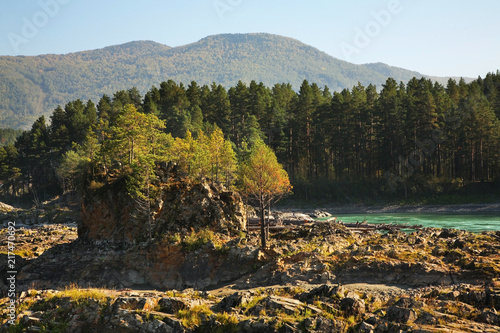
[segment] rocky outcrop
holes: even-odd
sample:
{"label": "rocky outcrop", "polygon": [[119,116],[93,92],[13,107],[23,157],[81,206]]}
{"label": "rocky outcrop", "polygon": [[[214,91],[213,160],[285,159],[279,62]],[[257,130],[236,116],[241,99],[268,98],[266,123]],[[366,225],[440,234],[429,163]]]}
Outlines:
{"label": "rocky outcrop", "polygon": [[[153,291],[112,290],[71,288],[64,290],[30,290],[19,295],[19,313],[13,328],[7,322],[0,323],[0,330],[20,332],[56,331],[73,332],[236,332],[361,332],[427,332],[444,331],[497,333],[500,328],[500,317],[496,308],[470,305],[459,301],[441,300],[441,296],[454,292],[457,299],[468,298],[467,294],[473,292],[480,295],[498,291],[494,286],[484,287],[466,285],[449,288],[437,287],[407,290],[403,297],[393,296],[384,301],[379,300],[377,292],[365,291],[360,298],[355,292],[341,286],[324,284],[319,286],[287,287],[280,286],[242,291],[225,296],[210,292],[200,292],[192,290],[159,292]],[[5,299],[0,299],[0,306],[4,305]],[[345,291],[346,297],[341,296]]]}
{"label": "rocky outcrop", "polygon": [[14,207],[9,205],[2,202],[0,202],[0,212],[10,212],[14,210],[16,209]]}
{"label": "rocky outcrop", "polygon": [[[477,285],[500,278],[500,257],[497,231],[480,234],[457,233],[456,237],[448,237],[452,232],[435,229],[425,229],[412,234],[396,233],[381,235],[375,232],[363,234],[355,233],[338,224],[332,223],[320,223],[312,226],[296,228],[284,233],[273,235],[268,249],[261,249],[257,235],[249,234],[246,238],[232,237],[219,233],[197,234],[193,231],[170,233],[161,238],[137,244],[75,240],[75,228],[53,225],[16,232],[16,249],[26,260],[16,260],[16,268],[19,272],[19,282],[25,286],[36,285],[53,288],[73,283],[93,287],[175,289],[194,288],[202,290],[223,284],[234,284],[237,288],[246,289],[272,285],[303,284],[372,283],[417,288],[435,285],[450,285],[465,283]],[[472,292],[461,302],[475,305],[474,299],[489,299],[496,307],[500,303],[498,295],[490,293],[486,295],[477,295]],[[451,293],[441,296],[455,301],[458,296]],[[0,244],[6,244],[7,237],[0,237]],[[462,249],[456,247],[463,243]]]}
{"label": "rocky outcrop", "polygon": [[156,203],[151,206],[151,215],[149,220],[142,205],[125,194],[123,190],[125,179],[120,179],[95,191],[88,192],[83,198],[81,207],[82,217],[78,227],[78,236],[87,241],[102,241],[118,243],[135,243],[149,239],[150,233],[153,238],[160,237],[165,234],[193,230],[207,229],[222,233],[234,235],[241,231],[246,229],[246,215],[243,202],[238,193],[226,190],[220,183],[205,179],[199,182],[195,182],[185,177],[175,165],[160,164],[156,172],[156,178],[154,182],[159,189]]}
{"label": "rocky outcrop", "polygon": [[[258,236],[250,232],[244,238],[231,236],[230,228],[209,226],[195,231],[195,226],[165,229],[162,236],[142,242],[124,242],[76,239],[76,228],[63,225],[42,226],[31,229],[16,229],[16,245],[23,253],[15,257],[17,274],[16,287],[21,311],[13,331],[122,332],[203,332],[208,331],[257,332],[344,332],[348,331],[375,332],[469,331],[498,332],[500,323],[500,255],[499,232],[470,233],[461,231],[426,228],[410,234],[397,231],[382,234],[375,232],[357,233],[337,223],[325,222],[291,229],[271,236],[268,249],[260,249]],[[78,299],[80,291],[66,291],[69,285],[110,288],[91,292]],[[7,292],[4,273],[0,290],[3,297]],[[7,234],[5,228],[0,235],[0,244],[5,244]],[[5,253],[2,258],[4,272],[8,263]],[[164,290],[164,292],[141,292],[137,290]],[[2,298],[0,307],[9,299]]]}
{"label": "rocky outcrop", "polygon": [[205,179],[200,182],[195,182],[178,175],[175,166],[171,167],[160,165],[157,172],[158,177],[161,182],[161,193],[158,208],[155,212],[155,220],[154,233],[158,235],[167,232],[177,232],[183,229],[192,229],[197,230],[204,228],[217,232],[234,235],[241,231],[246,229],[246,214],[244,205],[240,196],[237,192],[226,190],[222,184]]}
{"label": "rocky outcrop", "polygon": [[88,193],[83,197],[81,207],[81,213],[82,217],[78,225],[78,238],[88,241],[103,241],[119,243],[125,242],[132,243],[136,240],[146,240],[148,233],[147,226],[144,219],[135,217],[136,213],[135,202],[123,192],[115,190],[122,182],[119,180],[112,184],[93,192]]}
{"label": "rocky outcrop", "polygon": [[[343,283],[369,283],[417,288],[435,285],[450,285],[465,283],[477,285],[500,278],[500,258],[498,250],[497,233],[488,232],[480,235],[461,233],[455,238],[444,238],[451,232],[434,229],[426,229],[412,234],[396,233],[381,235],[375,232],[364,234],[355,233],[338,224],[332,223],[321,223],[311,226],[298,228],[273,236],[269,241],[269,249],[260,249],[258,237],[252,233],[245,238],[231,237],[226,234],[214,233],[205,236],[190,232],[170,233],[162,238],[133,245],[125,243],[74,241],[75,228],[50,226],[19,232],[17,238],[18,248],[35,257],[26,261],[25,267],[18,267],[21,281],[27,286],[34,284],[50,288],[73,283],[87,286],[119,288],[133,288],[182,289],[186,288],[207,289],[218,285],[230,283],[241,289],[247,289],[273,285]],[[485,295],[477,295],[471,292],[462,302],[474,305],[474,299],[485,299]],[[500,301],[497,295],[489,293],[487,296],[496,307]],[[452,294],[440,296],[456,301],[457,295]],[[456,249],[457,243],[463,243],[463,249]],[[44,242],[53,247],[48,250]]]}
{"label": "rocky outcrop", "polygon": [[106,244],[89,244],[79,240],[70,244],[62,244],[47,251],[39,257],[26,263],[20,271],[18,278],[20,282],[19,288],[26,288],[34,284],[48,288],[54,288],[70,284],[119,289],[124,288],[179,289],[194,288],[200,290],[233,281],[254,271],[258,261],[259,250],[257,246],[247,246],[217,249],[211,241],[192,251],[187,251],[183,244],[173,244],[166,240],[152,245],[145,243],[126,249]]}

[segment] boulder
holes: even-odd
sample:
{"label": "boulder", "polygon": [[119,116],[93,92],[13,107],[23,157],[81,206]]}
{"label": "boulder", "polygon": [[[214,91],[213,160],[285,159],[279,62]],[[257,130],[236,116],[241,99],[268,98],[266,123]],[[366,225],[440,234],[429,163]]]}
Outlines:
{"label": "boulder", "polygon": [[217,310],[226,312],[230,312],[235,308],[242,305],[243,304],[251,301],[252,297],[250,293],[248,292],[237,292],[233,294],[228,296],[227,296],[220,301],[215,307]]}
{"label": "boulder", "polygon": [[173,314],[174,314],[180,310],[184,310],[189,308],[189,305],[184,299],[176,297],[162,297],[158,302],[159,311],[164,313]]}
{"label": "boulder", "polygon": [[386,319],[390,322],[400,323],[405,324],[415,321],[417,319],[417,315],[415,311],[416,310],[401,307],[397,306],[393,305],[395,306],[390,306],[387,310]]}
{"label": "boulder", "polygon": [[500,326],[500,316],[497,312],[496,310],[485,309],[478,317],[477,320],[479,322],[486,323],[491,325]]}
{"label": "boulder", "polygon": [[308,309],[314,313],[319,314],[322,312],[320,309],[313,306],[302,303],[301,301],[289,298],[277,296],[268,296],[262,300],[253,308],[251,312],[257,316],[260,312],[260,311],[264,309],[272,313],[276,312],[285,313],[289,315],[292,315],[303,310]]}
{"label": "boulder", "polygon": [[344,295],[346,289],[339,285],[332,285],[324,284],[309,291],[298,294],[294,297],[304,302],[308,302],[312,303],[316,299],[320,297],[332,297],[338,295]]}
{"label": "boulder", "polygon": [[146,297],[120,297],[115,300],[114,306],[120,309],[134,310],[145,311],[150,311],[154,309],[158,303],[158,299]]}
{"label": "boulder", "polygon": [[340,300],[340,309],[348,315],[351,316],[356,316],[361,315],[365,313],[365,302],[362,300],[358,298],[352,297],[346,297]]}
{"label": "boulder", "polygon": [[285,313],[291,315],[304,308],[304,304],[297,300],[282,297],[274,296],[267,296],[261,303],[266,309],[277,310]]}
{"label": "boulder", "polygon": [[480,290],[473,290],[466,292],[462,292],[458,298],[460,301],[465,303],[471,305],[479,307],[484,307],[489,305],[487,301],[488,297],[486,291]]}
{"label": "boulder", "polygon": [[360,333],[373,333],[375,328],[374,326],[363,321],[360,325],[358,330],[359,330]]}
{"label": "boulder", "polygon": [[414,298],[407,297],[403,297],[397,301],[394,305],[397,306],[404,308],[421,308],[424,306],[423,302],[421,302],[417,300]]}
{"label": "boulder", "polygon": [[314,218],[319,218],[330,217],[333,215],[329,213],[328,212],[319,210],[316,210],[311,214],[308,215]]}
{"label": "boulder", "polygon": [[420,311],[420,313],[415,321],[415,324],[420,325],[437,325],[439,322],[438,318],[436,318],[436,316],[429,312],[425,311]]}
{"label": "boulder", "polygon": [[324,333],[336,333],[345,332],[347,328],[347,324],[344,321],[322,317],[317,317],[316,320],[316,326],[315,331],[319,333],[319,332]]}
{"label": "boulder", "polygon": [[238,332],[243,332],[248,333],[255,332],[266,333],[270,333],[275,332],[275,329],[268,323],[263,319],[256,320],[254,319],[248,319],[238,323]]}

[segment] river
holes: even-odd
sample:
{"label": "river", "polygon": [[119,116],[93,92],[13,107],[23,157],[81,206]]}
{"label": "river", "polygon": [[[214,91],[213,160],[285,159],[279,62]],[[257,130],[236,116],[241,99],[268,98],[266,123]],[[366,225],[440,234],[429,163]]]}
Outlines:
{"label": "river", "polygon": [[337,219],[346,223],[352,223],[366,221],[371,224],[379,224],[383,223],[390,224],[392,223],[414,225],[421,225],[425,227],[450,228],[465,230],[473,232],[492,231],[500,230],[500,213],[496,212],[483,212],[479,213],[390,213],[374,213],[352,214],[338,214]]}

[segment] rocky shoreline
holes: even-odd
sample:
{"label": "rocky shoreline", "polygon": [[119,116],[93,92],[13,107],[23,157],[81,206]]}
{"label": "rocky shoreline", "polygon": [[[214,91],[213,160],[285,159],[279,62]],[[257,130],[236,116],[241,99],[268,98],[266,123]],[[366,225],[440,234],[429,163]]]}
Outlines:
{"label": "rocky shoreline", "polygon": [[[443,331],[464,332],[500,332],[500,232],[476,234],[450,229],[427,228],[410,234],[395,231],[384,234],[373,232],[354,232],[337,223],[327,222],[294,228],[271,236],[268,249],[260,249],[257,235],[251,233],[243,237],[216,234],[201,241],[189,233],[176,238],[167,238],[125,247],[103,241],[91,243],[77,239],[75,224],[34,225],[29,229],[18,229],[16,241],[22,251],[16,258],[18,273],[17,317],[15,327],[8,324],[5,276],[6,270],[2,270],[2,331],[123,332],[433,332]],[[7,264],[6,254],[1,254],[1,264]],[[4,228],[0,236],[4,240],[6,232]]]}
{"label": "rocky shoreline", "polygon": [[314,212],[316,210],[324,211],[333,215],[346,214],[371,214],[394,213],[465,213],[469,213],[473,214],[478,213],[500,213],[500,203],[489,203],[485,204],[474,204],[452,205],[391,205],[377,206],[355,205],[326,206],[313,209],[306,208],[300,209],[286,206],[278,208],[281,210],[286,211],[298,211],[306,213]]}
{"label": "rocky shoreline", "polygon": [[[154,220],[144,214],[145,210],[112,183],[86,193],[79,208],[55,201],[46,203],[36,209],[22,210],[3,205],[0,211],[0,268],[0,332],[131,332],[367,332],[500,332],[500,239],[500,231],[475,233],[452,229],[422,228],[410,233],[393,228],[383,232],[373,229],[349,228],[332,218],[323,222],[313,222],[302,214],[292,214],[284,219],[293,222],[270,233],[266,249],[260,246],[260,235],[247,224],[247,210],[239,194],[206,179],[195,184],[167,165],[160,165],[157,171],[158,195],[150,207]],[[500,204],[485,205],[408,207],[323,207],[324,212],[300,211],[321,216],[335,215],[348,212],[429,212],[500,211]]]}

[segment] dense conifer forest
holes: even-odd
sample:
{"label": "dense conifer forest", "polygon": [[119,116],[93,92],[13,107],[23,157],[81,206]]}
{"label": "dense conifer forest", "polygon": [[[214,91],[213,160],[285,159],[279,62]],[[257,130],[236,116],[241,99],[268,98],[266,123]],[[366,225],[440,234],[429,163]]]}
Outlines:
{"label": "dense conifer forest", "polygon": [[[228,89],[219,84],[200,85],[193,81],[187,86],[169,80],[151,88],[142,96],[137,88],[119,91],[110,96],[105,95],[97,102],[76,100],[55,109],[48,120],[43,116],[37,119],[30,130],[22,133],[14,144],[0,147],[0,175],[2,196],[12,199],[25,195],[42,199],[76,189],[78,182],[71,173],[82,160],[91,160],[96,153],[102,158],[93,168],[106,167],[108,172],[127,161],[154,160],[163,147],[169,147],[164,159],[180,163],[200,177],[218,177],[229,186],[234,186],[236,163],[245,159],[256,142],[262,141],[272,149],[288,174],[293,188],[293,199],[331,203],[376,202],[398,198],[436,198],[442,195],[473,194],[472,188],[498,196],[500,175],[500,73],[496,72],[469,83],[450,79],[445,87],[426,78],[414,78],[405,84],[390,78],[380,87],[359,84],[339,92],[304,81],[297,92],[288,84],[276,84],[271,87],[253,81],[247,85],[241,81]],[[226,152],[225,166],[195,159],[217,145]],[[192,155],[182,157],[181,152],[186,150],[186,142]],[[144,166],[154,162],[141,162],[134,166]]]}

